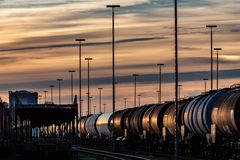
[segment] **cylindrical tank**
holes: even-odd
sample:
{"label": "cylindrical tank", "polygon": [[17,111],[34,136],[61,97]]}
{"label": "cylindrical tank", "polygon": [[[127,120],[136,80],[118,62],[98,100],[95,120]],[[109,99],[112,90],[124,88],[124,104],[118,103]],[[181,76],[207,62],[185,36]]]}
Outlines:
{"label": "cylindrical tank", "polygon": [[212,114],[212,118],[213,122],[212,123],[217,125],[217,127],[224,136],[232,138],[240,138],[240,91],[238,90],[232,90],[228,92],[221,96],[215,105]]}
{"label": "cylindrical tank", "polygon": [[[165,128],[166,127],[168,131],[171,135],[174,135],[175,134],[176,122],[176,112],[175,103],[174,103],[170,106],[169,107],[164,114],[163,120],[163,124]],[[183,124],[181,114],[182,116],[183,109],[188,103],[191,100],[189,99],[187,100],[183,100],[178,103],[178,120],[177,122],[178,126],[178,130],[179,132],[182,124]]]}
{"label": "cylindrical tank", "polygon": [[142,121],[143,116],[146,110],[152,106],[152,103],[151,105],[147,105],[140,107],[132,113],[132,117],[131,115],[129,123],[130,125],[130,131],[129,129],[130,133],[132,133],[134,135],[141,135],[143,134]]}
{"label": "cylindrical tank", "polygon": [[96,126],[96,122],[98,118],[100,115],[100,114],[95,115],[97,114],[93,115],[91,115],[91,116],[87,118],[85,125],[85,128],[88,134],[92,136],[98,136],[98,132]]}
{"label": "cylindrical tank", "polygon": [[124,127],[124,123],[125,125],[124,119],[125,121],[125,115],[126,117],[127,113],[131,111],[131,109],[125,109],[123,110],[122,110],[115,112],[114,117],[114,133],[118,136],[123,136],[124,134],[124,129],[127,129],[125,128]]}
{"label": "cylindrical tank", "polygon": [[139,108],[135,107],[133,108],[128,109],[128,110],[125,116],[124,117],[124,129],[127,129],[129,132],[131,130],[130,125],[130,121],[132,116],[135,111],[136,110]]}
{"label": "cylindrical tank", "polygon": [[[87,132],[85,128],[85,124],[88,117],[86,116],[82,117],[81,118],[81,119],[78,124],[79,133],[80,133],[85,136],[87,135]],[[80,124],[81,124],[82,125],[80,125]],[[81,129],[80,127],[81,126]]]}
{"label": "cylindrical tank", "polygon": [[210,133],[210,129],[212,121],[211,120],[211,116],[212,110],[214,105],[221,95],[223,95],[228,90],[224,89],[223,90],[213,91],[207,94],[198,96],[192,99],[185,108],[184,111],[183,116],[184,114],[184,124],[189,131],[197,135],[204,136],[208,133]]}
{"label": "cylindrical tank", "polygon": [[[169,108],[169,106],[173,104],[173,102],[166,102],[168,103],[158,105],[155,107],[150,116],[150,126],[152,130],[152,134],[153,134],[159,137],[160,136],[162,135],[163,119],[165,111]],[[146,125],[148,128],[147,124]]]}
{"label": "cylindrical tank", "polygon": [[155,105],[154,105],[148,108],[144,114],[142,120],[142,126],[143,130],[145,130],[150,134],[152,134],[152,132],[150,132],[150,123],[151,115],[155,108],[156,107],[159,105],[157,104]]}
{"label": "cylindrical tank", "polygon": [[96,127],[99,135],[103,135],[107,137],[111,137],[112,123],[112,113],[104,113],[102,114],[101,114],[98,118],[96,122]]}

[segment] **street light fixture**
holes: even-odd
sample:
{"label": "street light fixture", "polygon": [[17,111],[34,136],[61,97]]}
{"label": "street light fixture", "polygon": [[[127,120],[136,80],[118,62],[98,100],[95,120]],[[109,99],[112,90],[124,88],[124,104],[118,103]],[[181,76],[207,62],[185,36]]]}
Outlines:
{"label": "street light fixture", "polygon": [[219,56],[219,51],[223,49],[221,48],[214,48],[215,51],[216,49],[217,55],[217,75],[216,86],[218,91],[218,86],[219,72],[218,74],[219,70],[219,63],[218,58],[219,60],[218,56],[219,58],[218,54]]}
{"label": "street light fixture", "polygon": [[70,70],[68,71],[71,75],[71,101],[69,102],[73,103],[74,102],[73,93],[73,73],[76,71],[74,70]]}
{"label": "street light fixture", "polygon": [[51,103],[53,103],[53,88],[56,86],[53,85],[48,86],[50,87],[51,91]]}
{"label": "street light fixture", "polygon": [[114,27],[115,23],[114,18],[115,18],[114,14],[114,10],[115,8],[119,8],[121,6],[119,5],[108,5],[105,7],[113,9],[112,10],[112,97],[113,95],[112,102],[113,109],[112,110],[113,120],[112,133],[113,147],[113,151],[115,150],[115,146],[114,129],[114,121],[115,117],[114,119],[115,105],[115,34],[114,30],[116,29]]}
{"label": "street light fixture", "polygon": [[161,89],[162,75],[161,74],[162,66],[164,66],[164,64],[157,64],[157,65],[159,68],[159,90],[158,103],[161,104],[161,96],[162,92]]}
{"label": "street light fixture", "polygon": [[136,85],[137,77],[140,75],[136,74],[131,75],[134,77],[134,105],[136,108]]}
{"label": "street light fixture", "polygon": [[86,58],[84,59],[88,61],[88,90],[87,94],[88,98],[87,97],[88,101],[88,116],[90,113],[90,61],[94,59],[91,58]]}
{"label": "street light fixture", "polygon": [[211,51],[211,90],[213,90],[213,28],[217,28],[217,25],[206,25],[207,28],[210,28],[210,43],[211,49],[210,47]]}
{"label": "street light fixture", "polygon": [[57,79],[59,88],[59,104],[61,104],[61,81],[63,81],[63,79]]}

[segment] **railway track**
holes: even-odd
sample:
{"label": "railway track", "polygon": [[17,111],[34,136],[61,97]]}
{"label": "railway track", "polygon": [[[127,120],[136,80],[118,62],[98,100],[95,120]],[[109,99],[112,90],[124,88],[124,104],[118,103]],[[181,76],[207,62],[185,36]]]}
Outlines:
{"label": "railway track", "polygon": [[134,155],[126,154],[121,153],[113,152],[102,150],[87,148],[76,146],[72,146],[71,151],[71,152],[75,152],[82,153],[93,156],[101,157],[101,159],[106,159],[106,158],[110,159],[119,160],[151,160],[150,158],[139,156]]}
{"label": "railway track", "polygon": [[[132,153],[133,152],[126,153],[112,152],[104,150],[104,148],[100,150],[101,149],[95,149],[87,147],[72,146],[71,151],[71,152],[76,152],[85,154],[98,157],[102,157],[100,159],[106,159],[125,160],[173,160],[174,158],[174,156],[173,155],[157,153],[142,152]],[[203,159],[190,157],[179,156],[178,158],[181,160],[201,160]]]}

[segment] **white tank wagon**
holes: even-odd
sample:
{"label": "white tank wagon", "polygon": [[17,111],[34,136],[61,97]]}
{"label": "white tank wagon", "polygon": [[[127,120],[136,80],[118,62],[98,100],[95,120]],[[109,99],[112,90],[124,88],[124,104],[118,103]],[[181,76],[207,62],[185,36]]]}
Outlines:
{"label": "white tank wagon", "polygon": [[104,113],[102,114],[98,117],[98,118],[96,122],[96,126],[99,136],[111,137],[112,125],[113,121],[112,123],[112,113]]}
{"label": "white tank wagon", "polygon": [[91,115],[91,116],[87,118],[85,125],[85,128],[89,136],[95,136],[93,137],[98,136],[98,132],[96,126],[96,122],[97,120],[100,115],[101,114],[96,114],[98,115]]}

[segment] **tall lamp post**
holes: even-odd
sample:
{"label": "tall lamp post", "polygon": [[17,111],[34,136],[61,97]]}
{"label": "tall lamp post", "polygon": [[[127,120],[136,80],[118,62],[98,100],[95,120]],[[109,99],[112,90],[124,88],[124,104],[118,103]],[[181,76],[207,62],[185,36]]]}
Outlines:
{"label": "tall lamp post", "polygon": [[158,103],[161,104],[161,96],[162,92],[161,88],[162,76],[161,72],[162,68],[163,65],[164,67],[164,64],[157,64],[157,65],[159,68],[159,92],[158,99]]}
{"label": "tall lamp post", "polygon": [[124,98],[124,109],[128,108],[127,107],[127,98]]}
{"label": "tall lamp post", "polygon": [[51,103],[53,103],[53,88],[56,86],[53,85],[48,86],[50,87],[51,91]]}
{"label": "tall lamp post", "polygon": [[88,97],[87,96],[88,102],[88,116],[90,113],[90,61],[94,59],[91,58],[86,58],[84,59],[88,61],[88,90],[87,95]]}
{"label": "tall lamp post", "polygon": [[134,107],[136,107],[136,95],[137,97],[136,90],[136,85],[137,77],[140,75],[136,74],[131,75],[134,77]]}
{"label": "tall lamp post", "polygon": [[99,92],[99,113],[103,112],[101,110],[101,92],[103,88],[98,88]]}
{"label": "tall lamp post", "polygon": [[[78,117],[80,118],[77,118],[77,125],[78,127],[78,123],[81,121],[82,111],[82,101],[81,88],[82,84],[81,86],[81,72],[82,74],[81,69],[81,65],[82,57],[81,59],[82,55],[82,42],[86,41],[84,40],[86,39],[75,39],[75,41],[79,42],[79,107],[77,113],[78,111]],[[80,124],[80,145],[81,143],[81,122]],[[77,131],[78,133],[78,130]]]}
{"label": "tall lamp post", "polygon": [[204,82],[204,89],[206,94],[207,89],[206,84],[207,86],[206,80],[207,82],[208,78],[203,78]]}
{"label": "tall lamp post", "polygon": [[61,81],[63,81],[63,79],[57,79],[59,88],[59,104],[61,104]]}
{"label": "tall lamp post", "polygon": [[74,74],[75,70],[69,70],[68,72],[70,73],[71,77],[71,101],[69,102],[73,103],[74,100],[73,95],[73,72]]}
{"label": "tall lamp post", "polygon": [[119,8],[121,6],[119,5],[108,5],[105,7],[113,9],[112,10],[112,98],[113,96],[112,101],[113,110],[112,108],[113,121],[112,132],[113,148],[113,152],[115,149],[115,145],[114,128],[114,120],[115,104],[115,31],[114,24],[115,26],[114,16],[114,12],[115,8]]}
{"label": "tall lamp post", "polygon": [[218,81],[219,77],[219,72],[218,74],[219,70],[219,63],[218,59],[219,55],[219,51],[223,49],[221,48],[214,48],[215,51],[216,49],[217,57],[217,74],[216,87],[218,91],[218,83],[219,85]]}
{"label": "tall lamp post", "polygon": [[177,130],[178,126],[177,121],[178,123],[178,113],[177,115],[178,111],[178,9],[177,11],[178,4],[178,0],[174,0],[174,9],[175,25],[175,114],[176,112],[175,120],[176,124],[175,122],[175,160],[178,160],[178,132]]}
{"label": "tall lamp post", "polygon": [[210,46],[211,52],[211,90],[213,90],[213,28],[217,28],[217,25],[206,25],[207,28],[210,28],[210,44],[211,48]]}

